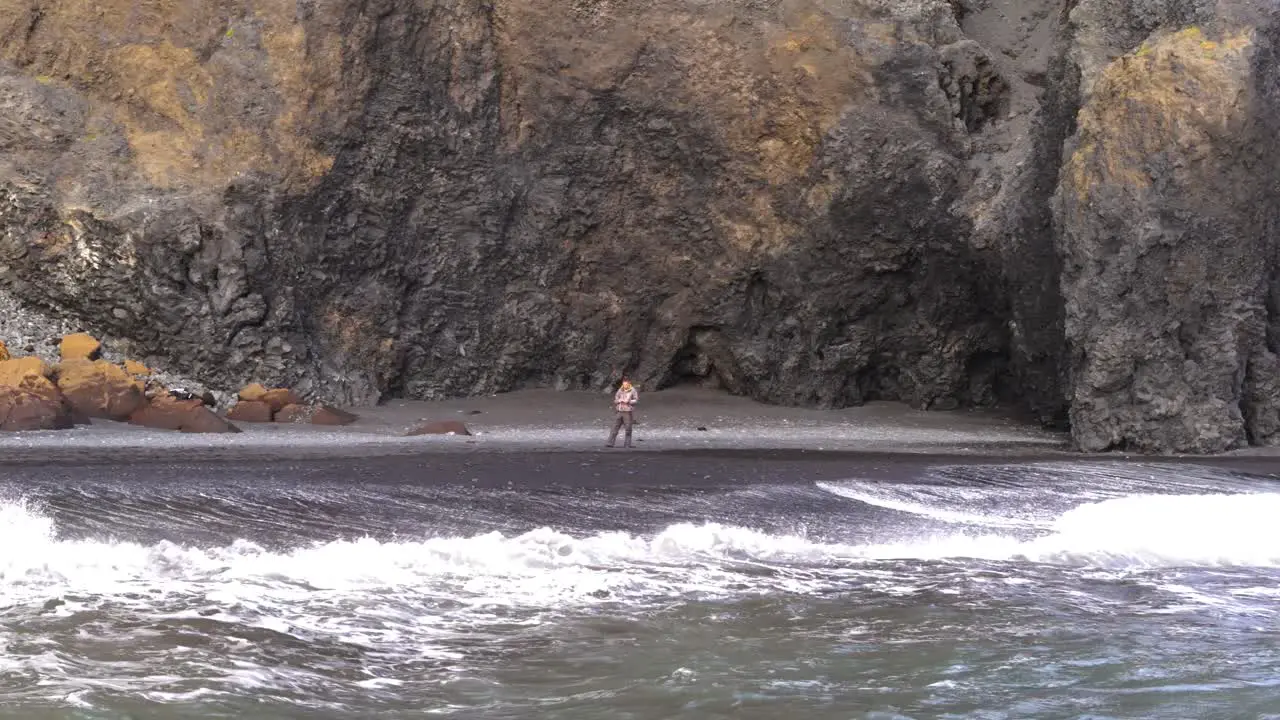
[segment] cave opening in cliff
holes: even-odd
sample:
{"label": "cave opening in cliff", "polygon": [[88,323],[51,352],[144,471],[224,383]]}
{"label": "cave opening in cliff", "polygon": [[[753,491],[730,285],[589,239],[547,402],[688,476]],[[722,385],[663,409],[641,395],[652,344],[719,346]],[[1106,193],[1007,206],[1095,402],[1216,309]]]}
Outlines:
{"label": "cave opening in cliff", "polygon": [[1001,406],[1014,406],[1020,404],[1021,399],[1009,381],[1009,358],[1007,352],[989,351],[980,351],[970,356],[965,362],[965,374],[968,385],[962,398],[958,398],[960,405],[977,408],[987,408]]}
{"label": "cave opening in cliff", "polygon": [[734,392],[738,390],[721,369],[726,364],[723,358],[722,339],[719,328],[706,326],[695,326],[690,328],[685,343],[675,354],[665,375],[659,385],[660,389],[679,387],[697,387]]}

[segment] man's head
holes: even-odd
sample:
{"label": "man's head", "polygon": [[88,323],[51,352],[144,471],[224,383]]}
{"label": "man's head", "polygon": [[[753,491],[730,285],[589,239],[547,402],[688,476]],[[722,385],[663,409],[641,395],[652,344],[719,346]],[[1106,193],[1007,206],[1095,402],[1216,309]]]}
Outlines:
{"label": "man's head", "polygon": [[632,384],[629,379],[623,378],[621,382],[621,389],[628,390],[632,388]]}

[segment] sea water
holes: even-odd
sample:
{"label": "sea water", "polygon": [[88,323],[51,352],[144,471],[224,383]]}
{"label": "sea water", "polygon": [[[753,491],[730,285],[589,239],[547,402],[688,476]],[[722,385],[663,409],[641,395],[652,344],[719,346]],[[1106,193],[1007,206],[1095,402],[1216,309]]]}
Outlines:
{"label": "sea water", "polygon": [[86,466],[51,474],[32,467],[0,483],[0,716],[30,718],[380,717],[541,718],[919,718],[1254,718],[1280,715],[1280,493],[1269,477],[1188,465],[1067,462],[904,467],[890,478],[864,478],[852,459],[845,479],[807,480],[802,468],[774,482],[700,481],[695,487],[652,473],[612,488],[514,480],[497,486],[395,473],[370,479],[280,465]]}

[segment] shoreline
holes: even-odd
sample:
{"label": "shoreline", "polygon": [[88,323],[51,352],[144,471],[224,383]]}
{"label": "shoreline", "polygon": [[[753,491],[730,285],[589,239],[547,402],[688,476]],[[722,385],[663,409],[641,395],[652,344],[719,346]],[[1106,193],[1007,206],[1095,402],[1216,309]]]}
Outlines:
{"label": "shoreline", "polygon": [[[755,461],[783,465],[841,463],[850,466],[905,463],[913,465],[1066,462],[1205,463],[1280,469],[1280,451],[1258,447],[1216,455],[1086,454],[1070,449],[1066,433],[1045,430],[996,410],[917,411],[898,403],[876,403],[836,411],[772,406],[715,391],[681,388],[642,394],[633,450],[603,447],[612,420],[607,397],[598,393],[533,390],[491,396],[435,401],[392,401],[374,408],[351,408],[361,419],[345,427],[239,423],[243,433],[202,435],[155,430],[106,421],[70,430],[0,434],[0,465],[61,464],[293,462],[448,456],[465,459],[489,455],[519,456],[568,455],[584,458],[649,458],[644,463],[673,464]],[[462,420],[475,434],[471,436],[404,436],[405,430],[419,420]]]}
{"label": "shoreline", "polygon": [[356,486],[427,486],[557,493],[572,488],[624,493],[721,491],[756,486],[803,486],[821,482],[858,481],[936,485],[1036,485],[1041,479],[1065,471],[1124,482],[1137,473],[1141,477],[1223,472],[1247,474],[1263,488],[1280,481],[1280,463],[1275,458],[1229,457],[1134,458],[1117,456],[1096,458],[1078,455],[972,455],[872,452],[732,449],[619,453],[545,450],[524,451],[426,452],[407,454],[311,455],[284,457],[274,454],[131,456],[117,453],[92,456],[74,455],[0,463],[0,474],[7,482],[40,484],[85,483],[169,485],[200,493],[202,488],[251,485],[267,480],[301,485],[347,483]]}
{"label": "shoreline", "polygon": [[[0,435],[0,463],[68,460],[154,460],[262,458],[295,459],[390,455],[557,452],[635,454],[705,451],[757,453],[774,451],[864,453],[1034,455],[1066,452],[1066,436],[1021,423],[998,411],[922,412],[898,403],[877,403],[837,411],[771,406],[716,391],[684,388],[643,394],[635,428],[633,449],[603,447],[613,419],[608,394],[533,390],[489,396],[433,401],[391,401],[375,407],[347,408],[360,418],[346,427],[237,422],[240,434],[187,434],[104,421],[72,429]],[[406,431],[420,421],[462,421],[473,434],[469,436],[430,435],[406,436]]]}

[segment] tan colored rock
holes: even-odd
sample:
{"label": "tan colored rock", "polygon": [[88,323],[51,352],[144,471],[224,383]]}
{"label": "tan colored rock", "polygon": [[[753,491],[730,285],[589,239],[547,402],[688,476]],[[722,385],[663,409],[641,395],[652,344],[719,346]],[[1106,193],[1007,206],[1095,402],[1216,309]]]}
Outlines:
{"label": "tan colored rock", "polygon": [[297,405],[303,404],[303,400],[298,395],[288,388],[275,388],[267,391],[260,400],[271,405],[273,412],[292,404]]}
{"label": "tan colored rock", "polygon": [[24,389],[4,385],[0,390],[0,431],[22,431],[68,429],[74,425],[70,408],[59,397],[52,399]]}
{"label": "tan colored rock", "polygon": [[126,359],[123,364],[124,370],[131,375],[136,376],[148,376],[152,374],[153,370],[140,362],[134,360]]}
{"label": "tan colored rock", "polygon": [[312,425],[339,426],[343,426],[351,424],[358,420],[358,416],[354,414],[335,407],[324,405],[317,407],[311,418]]}
{"label": "tan colored rock", "polygon": [[462,421],[452,420],[445,420],[443,421],[421,421],[406,432],[406,436],[433,435],[473,435]]}
{"label": "tan colored rock", "polygon": [[89,424],[89,417],[75,410],[51,379],[54,369],[38,357],[29,356],[0,362],[0,390],[9,389],[20,391],[36,396],[53,408],[61,408],[69,414],[74,424]]}
{"label": "tan colored rock", "polygon": [[54,383],[46,377],[36,375],[27,375],[18,382],[5,387],[11,387],[35,394],[51,402],[63,405],[66,401],[62,394]]}
{"label": "tan colored rock", "polygon": [[53,406],[66,406],[67,402],[57,387],[49,378],[53,370],[39,357],[30,356],[6,361],[0,361],[0,387],[18,390],[35,395]]}
{"label": "tan colored rock", "polygon": [[77,360],[95,360],[99,358],[101,353],[101,342],[92,336],[84,333],[76,333],[63,336],[59,347],[60,351],[60,357],[62,361]]}
{"label": "tan colored rock", "polygon": [[241,400],[228,411],[227,419],[239,422],[266,423],[273,421],[273,412],[270,405],[261,401],[249,401]]}
{"label": "tan colored rock", "polygon": [[146,402],[142,384],[130,377],[122,368],[104,361],[75,360],[60,362],[55,371],[57,385],[73,409],[87,416],[117,420],[125,420]]}
{"label": "tan colored rock", "polygon": [[199,399],[178,399],[171,396],[157,396],[131,414],[128,420],[131,424],[158,429],[172,430],[189,433],[236,433],[241,432],[239,428],[210,411]]}
{"label": "tan colored rock", "polygon": [[0,341],[0,362],[9,360],[11,357],[6,345],[3,341]]}
{"label": "tan colored rock", "polygon": [[238,399],[246,401],[261,401],[268,391],[268,388],[257,382],[247,385],[238,392]]}
{"label": "tan colored rock", "polygon": [[0,361],[0,385],[15,386],[20,384],[23,379],[31,376],[46,378],[52,376],[52,368],[40,358],[35,356],[28,356]]}

